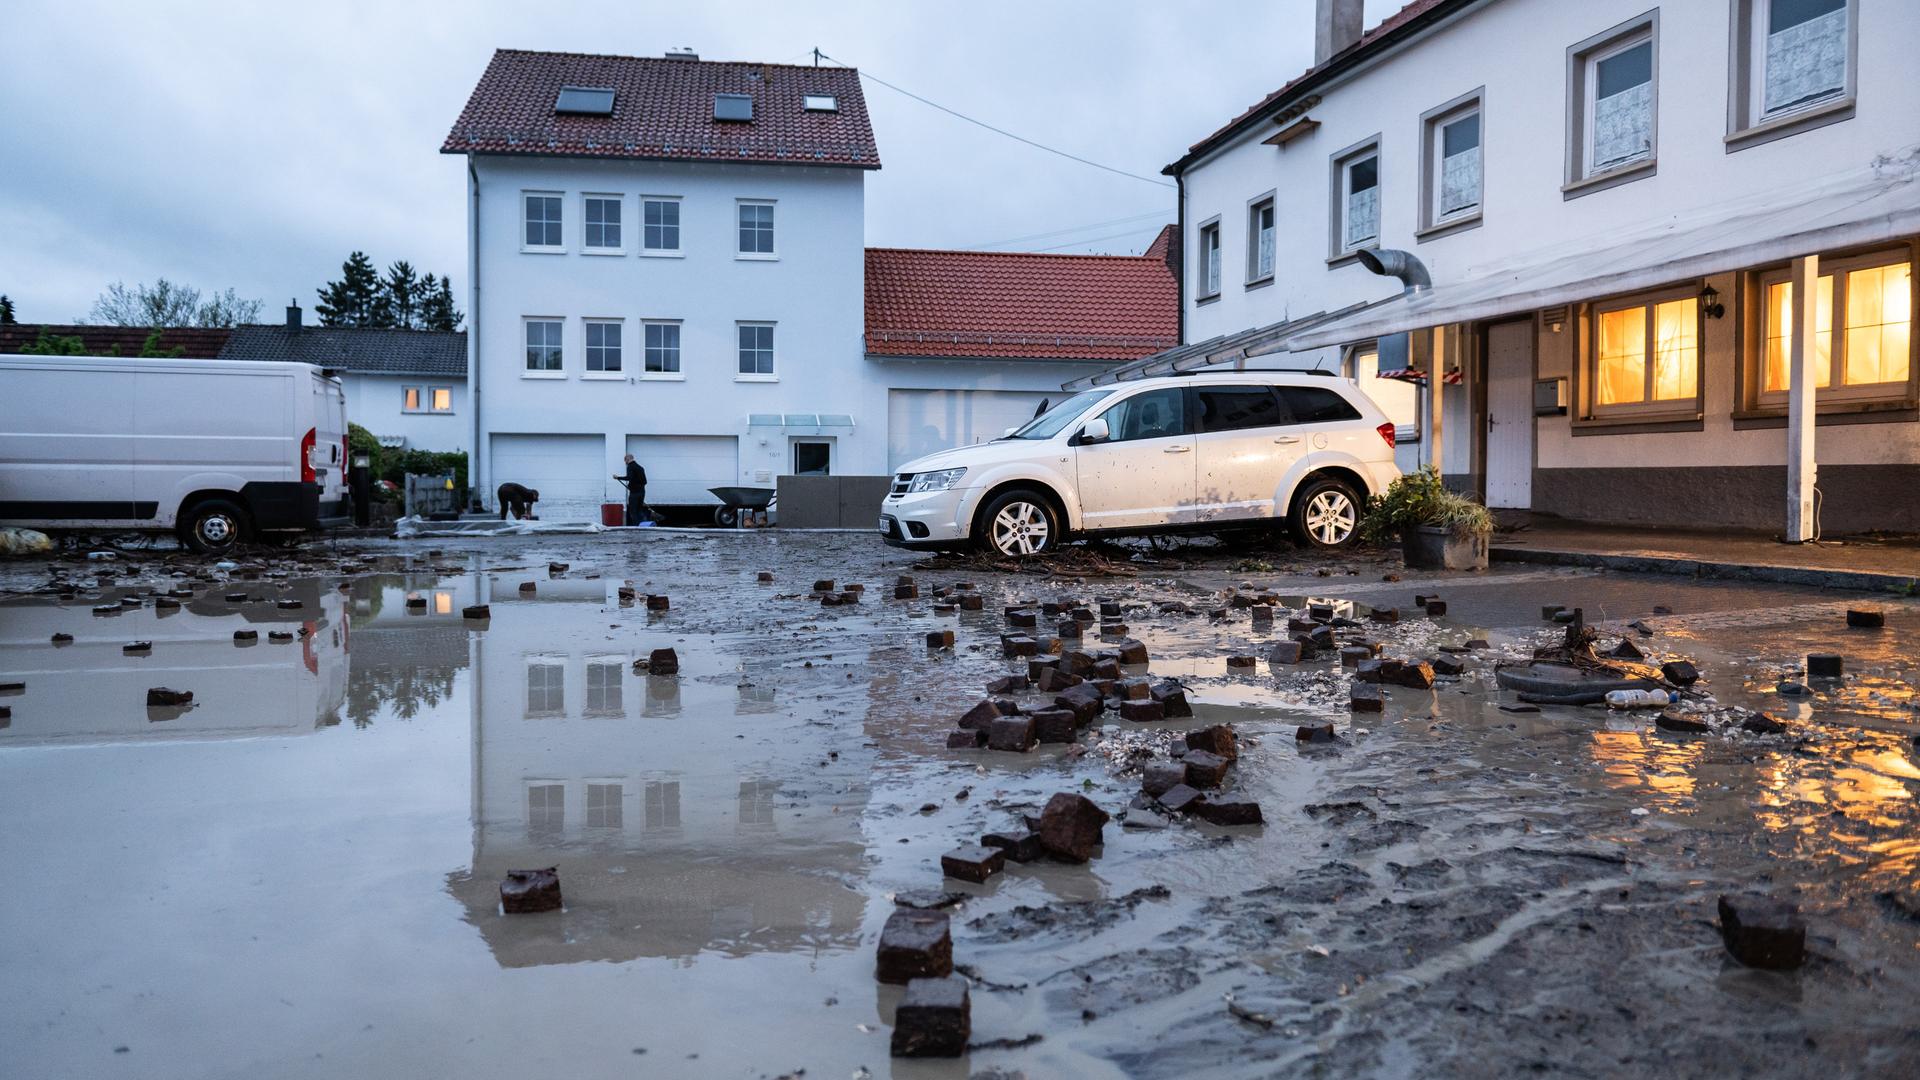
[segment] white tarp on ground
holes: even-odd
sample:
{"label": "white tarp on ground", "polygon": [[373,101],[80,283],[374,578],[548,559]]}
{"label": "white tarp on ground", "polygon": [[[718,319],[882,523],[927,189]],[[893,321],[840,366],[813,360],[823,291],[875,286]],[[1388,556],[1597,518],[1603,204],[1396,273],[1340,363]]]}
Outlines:
{"label": "white tarp on ground", "polygon": [[1487,319],[1591,299],[1846,247],[1874,244],[1920,233],[1920,144],[1797,191],[1781,191],[1722,204],[1700,214],[1664,220],[1601,245],[1586,237],[1499,261],[1497,266],[1469,267],[1461,280],[1390,300],[1285,337],[1285,348],[1297,352],[1429,327]]}
{"label": "white tarp on ground", "polygon": [[400,518],[394,524],[394,535],[402,539],[428,537],[475,537],[521,535],[599,533],[607,530],[598,523],[578,521],[503,520],[484,520],[432,521],[416,516]]}

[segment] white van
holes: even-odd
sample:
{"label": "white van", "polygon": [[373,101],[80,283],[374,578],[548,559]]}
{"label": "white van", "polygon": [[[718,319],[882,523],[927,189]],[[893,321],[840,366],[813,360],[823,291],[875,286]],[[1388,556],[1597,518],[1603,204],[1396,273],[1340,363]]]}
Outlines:
{"label": "white van", "polygon": [[1069,536],[1233,528],[1284,523],[1302,547],[1335,549],[1354,541],[1366,502],[1400,475],[1394,463],[1395,428],[1353,381],[1312,372],[1222,371],[1140,380],[1081,392],[997,441],[945,451],[902,465],[883,504],[878,530],[888,543],[908,547],[939,547],[971,542],[1007,556],[1045,553]]}
{"label": "white van", "polygon": [[312,529],[345,519],[347,414],[341,382],[311,365],[263,361],[0,355],[0,524],[46,529],[171,529],[198,552],[220,552],[263,532]]}

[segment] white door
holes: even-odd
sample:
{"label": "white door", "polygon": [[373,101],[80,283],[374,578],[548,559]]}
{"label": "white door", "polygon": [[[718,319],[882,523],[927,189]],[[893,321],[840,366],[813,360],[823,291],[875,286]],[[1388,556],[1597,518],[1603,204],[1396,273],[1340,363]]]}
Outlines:
{"label": "white door", "polygon": [[998,439],[1007,428],[1021,426],[1034,417],[1039,404],[1049,400],[1056,404],[1069,395],[1063,392],[938,389],[892,389],[888,395],[888,466],[890,471],[909,460],[954,447]]}
{"label": "white door", "polygon": [[720,502],[708,489],[715,487],[740,486],[738,439],[733,436],[629,435],[626,449],[646,471],[648,479],[647,498],[651,505],[713,506]]}
{"label": "white door", "polygon": [[1533,385],[1534,381],[1533,326],[1529,320],[1497,324],[1487,329],[1488,367],[1486,465],[1486,499],[1488,507],[1530,509],[1534,446]]}
{"label": "white door", "polygon": [[[511,482],[539,491],[541,497],[533,512],[544,521],[599,521],[599,504],[607,499],[608,488],[615,486],[605,459],[605,439],[602,435],[554,434],[496,434],[492,436],[492,468],[489,473],[497,492],[498,485]],[[482,497],[491,504],[495,499],[495,492],[485,492]]]}
{"label": "white door", "polygon": [[1076,447],[1077,468],[1084,527],[1088,529],[1132,528],[1194,522],[1195,518],[1195,439],[1186,424],[1182,387],[1170,387],[1129,396],[1098,415],[1107,421],[1111,437],[1104,442]]}
{"label": "white door", "polygon": [[1196,514],[1199,521],[1270,518],[1285,514],[1275,503],[1281,479],[1312,449],[1306,433],[1291,429],[1278,397],[1271,386],[1202,382],[1193,387],[1196,427]]}

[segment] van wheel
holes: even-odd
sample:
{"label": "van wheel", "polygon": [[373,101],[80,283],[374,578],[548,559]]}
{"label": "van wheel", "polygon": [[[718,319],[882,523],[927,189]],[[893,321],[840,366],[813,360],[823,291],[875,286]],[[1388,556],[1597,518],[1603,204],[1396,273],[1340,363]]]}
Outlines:
{"label": "van wheel", "polygon": [[1358,534],[1358,524],[1361,511],[1359,498],[1346,483],[1329,477],[1320,477],[1310,481],[1295,498],[1289,518],[1289,525],[1295,539],[1303,547],[1322,550],[1338,549],[1350,545]]}
{"label": "van wheel", "polygon": [[1001,494],[989,502],[978,518],[975,541],[987,550],[1004,556],[1029,557],[1053,550],[1060,542],[1061,524],[1049,500],[1031,490],[1018,489]]}
{"label": "van wheel", "polygon": [[195,504],[186,517],[183,527],[184,540],[191,549],[202,554],[226,554],[244,537],[247,527],[245,513],[240,507],[226,500],[214,499]]}

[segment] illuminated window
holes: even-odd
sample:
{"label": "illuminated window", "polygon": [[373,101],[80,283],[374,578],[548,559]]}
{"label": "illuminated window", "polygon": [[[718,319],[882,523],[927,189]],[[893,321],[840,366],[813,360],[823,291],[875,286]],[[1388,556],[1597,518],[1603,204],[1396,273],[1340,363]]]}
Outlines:
{"label": "illuminated window", "polygon": [[437,413],[449,413],[453,411],[452,391],[451,387],[432,387],[430,393],[431,411]]}
{"label": "illuminated window", "polygon": [[403,391],[403,412],[417,412],[422,411],[422,396],[421,387],[415,386],[404,386]]}
{"label": "illuminated window", "polygon": [[[1814,384],[1825,396],[1841,398],[1904,396],[1912,369],[1913,286],[1912,265],[1902,254],[1884,254],[1822,263],[1815,303]],[[1790,365],[1795,305],[1790,270],[1764,275],[1760,281],[1764,318],[1760,390],[1762,397],[1783,400],[1790,386]]]}
{"label": "illuminated window", "polygon": [[1624,411],[1659,412],[1696,411],[1699,394],[1699,302],[1692,289],[1673,297],[1601,305],[1594,310],[1591,352],[1591,400],[1593,412]]}
{"label": "illuminated window", "polygon": [[447,591],[436,591],[434,595],[434,609],[437,614],[443,615],[450,614],[452,610],[452,593]]}

